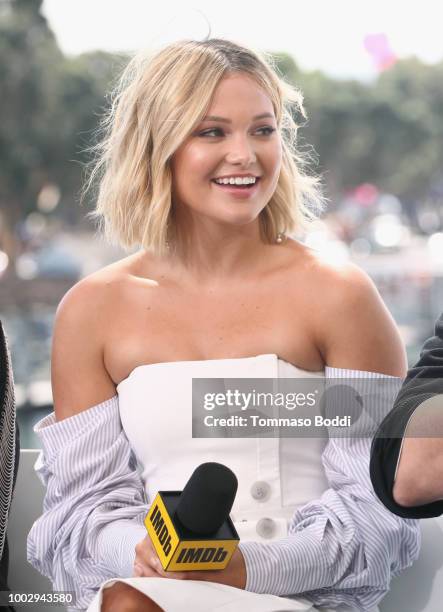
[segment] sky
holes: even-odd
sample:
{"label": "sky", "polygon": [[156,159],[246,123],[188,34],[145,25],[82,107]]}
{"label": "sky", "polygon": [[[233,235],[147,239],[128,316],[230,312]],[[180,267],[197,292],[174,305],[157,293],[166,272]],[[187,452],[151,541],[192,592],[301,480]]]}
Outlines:
{"label": "sky", "polygon": [[142,49],[152,49],[182,38],[204,39],[210,30],[212,37],[228,38],[269,52],[282,51],[291,54],[303,70],[319,69],[336,78],[353,78],[369,82],[398,58],[415,55],[427,63],[434,63],[443,59],[443,38],[441,28],[443,20],[443,2],[439,0],[374,0],[370,1],[350,0],[209,0],[159,0],[44,0],[43,9],[63,51],[69,56],[96,49],[133,52]]}

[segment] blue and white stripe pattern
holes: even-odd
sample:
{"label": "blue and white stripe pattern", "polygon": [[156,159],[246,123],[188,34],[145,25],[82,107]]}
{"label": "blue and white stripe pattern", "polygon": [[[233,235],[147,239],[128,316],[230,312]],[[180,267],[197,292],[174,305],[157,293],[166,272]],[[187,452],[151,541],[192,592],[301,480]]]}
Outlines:
{"label": "blue and white stripe pattern", "polygon": [[[143,520],[148,507],[134,456],[120,422],[118,396],[114,397],[79,414],[56,423],[52,413],[34,427],[42,442],[43,450],[36,468],[47,489],[43,515],[34,524],[28,537],[28,561],[53,581],[54,589],[76,591],[76,607],[70,610],[86,609],[102,582],[111,577],[132,577],[135,544],[146,536]],[[330,487],[322,496],[298,509],[291,520],[288,538],[268,543],[254,542],[239,543],[247,566],[247,591],[285,596],[303,596],[317,606],[349,605],[354,610],[367,611],[374,607],[389,589],[390,579],[418,558],[420,543],[419,521],[401,518],[390,513],[374,494],[369,476],[370,438],[330,438],[321,457]],[[372,378],[378,374],[326,367],[326,378],[353,378]]]}
{"label": "blue and white stripe pattern", "polygon": [[72,417],[56,423],[53,413],[39,422],[34,428],[42,443],[43,450],[36,464],[36,471],[47,488],[43,508],[43,514],[34,524],[28,536],[27,556],[30,563],[39,571],[51,579],[55,590],[75,591],[76,607],[71,610],[86,609],[104,580],[117,576],[128,577],[132,575],[136,544],[146,536],[143,520],[147,510],[147,504],[133,454],[121,426],[117,395],[110,399]]}

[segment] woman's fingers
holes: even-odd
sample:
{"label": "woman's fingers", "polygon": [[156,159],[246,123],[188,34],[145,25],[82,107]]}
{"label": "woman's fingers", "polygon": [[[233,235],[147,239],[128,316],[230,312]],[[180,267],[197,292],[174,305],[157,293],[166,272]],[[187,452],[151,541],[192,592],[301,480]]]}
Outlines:
{"label": "woman's fingers", "polygon": [[188,572],[169,571],[169,572],[163,569],[160,562],[157,557],[154,563],[154,567],[157,572],[162,576],[166,578],[178,579],[179,580],[184,580],[188,578]]}
{"label": "woman's fingers", "polygon": [[144,575],[144,567],[137,563],[134,563],[134,571],[133,575],[136,577],[139,577]]}
{"label": "woman's fingers", "polygon": [[136,557],[145,564],[149,566],[151,558],[154,554],[156,557],[156,553],[152,545],[149,535],[147,535],[144,539],[137,543],[135,547]]}
{"label": "woman's fingers", "polygon": [[161,575],[160,574],[156,572],[154,568],[145,565],[136,560],[134,564],[133,576],[136,577],[158,577]]}
{"label": "woman's fingers", "polygon": [[160,575],[157,571],[157,566],[155,562],[158,558],[148,535],[135,546],[134,575],[135,576],[143,576],[147,577],[154,576],[158,577]]}
{"label": "woman's fingers", "polygon": [[168,572],[163,569],[159,561],[157,559],[156,561],[147,566],[141,563],[136,561],[134,564],[134,571],[133,573],[134,577],[161,577],[184,580],[188,578],[187,572]]}
{"label": "woman's fingers", "polygon": [[142,576],[146,577],[153,576],[157,577],[160,576],[167,578],[179,579],[181,580],[188,579],[188,572],[170,572],[163,570],[162,566],[148,534],[143,540],[138,543],[135,547],[134,576]]}

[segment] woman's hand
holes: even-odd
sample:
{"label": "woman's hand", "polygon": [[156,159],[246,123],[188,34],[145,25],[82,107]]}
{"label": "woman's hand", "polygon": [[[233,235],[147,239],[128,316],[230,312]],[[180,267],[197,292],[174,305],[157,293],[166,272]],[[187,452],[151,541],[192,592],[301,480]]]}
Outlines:
{"label": "woman's hand", "polygon": [[220,583],[242,589],[244,589],[246,584],[246,568],[243,556],[240,550],[236,549],[227,567],[222,570],[209,570],[178,572],[179,571],[170,572],[164,571],[153,546],[149,534],[142,541],[137,544],[135,548],[136,554],[134,565],[134,576],[161,577],[183,580],[202,580]]}
{"label": "woman's hand", "polygon": [[153,546],[149,535],[147,534],[143,540],[136,544],[135,549],[136,553],[134,563],[134,576],[138,577],[142,576],[147,577],[153,576],[154,578],[163,575],[158,572],[158,568],[162,569],[156,552]]}

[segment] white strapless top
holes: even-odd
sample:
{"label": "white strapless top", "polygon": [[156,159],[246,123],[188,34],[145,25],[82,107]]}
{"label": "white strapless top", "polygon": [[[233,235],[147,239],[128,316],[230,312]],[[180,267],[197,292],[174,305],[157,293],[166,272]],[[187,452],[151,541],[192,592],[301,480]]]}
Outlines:
{"label": "white strapless top", "polygon": [[320,496],[328,487],[321,458],[327,439],[319,438],[192,438],[192,378],[292,378],[311,377],[324,378],[324,372],[312,372],[300,369],[271,353],[243,358],[167,362],[137,366],[117,387],[122,425],[141,468],[142,478],[150,503],[159,490],[182,490],[197,465],[209,461],[221,462],[231,468],[238,478],[238,490],[231,515],[242,540],[269,540],[287,536],[287,523],[296,508]]}

